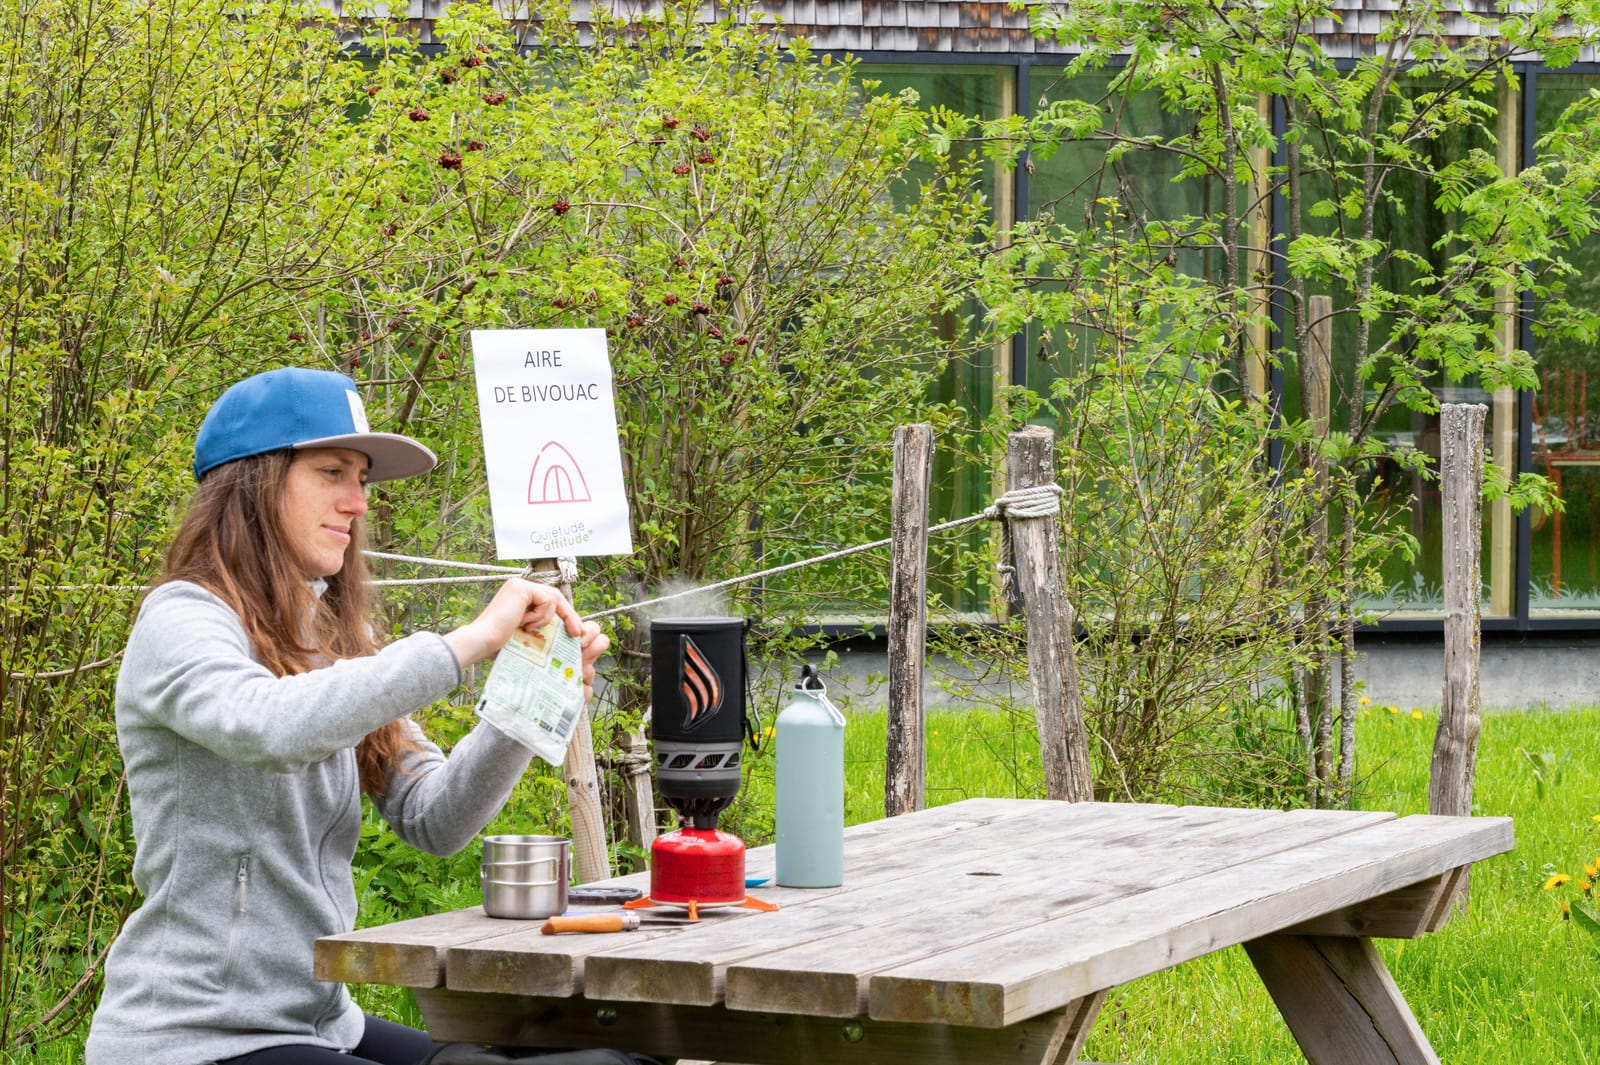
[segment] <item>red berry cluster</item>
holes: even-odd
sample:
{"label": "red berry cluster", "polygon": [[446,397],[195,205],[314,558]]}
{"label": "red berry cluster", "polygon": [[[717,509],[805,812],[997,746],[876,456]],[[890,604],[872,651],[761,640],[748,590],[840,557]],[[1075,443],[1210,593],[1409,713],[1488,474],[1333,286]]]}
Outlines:
{"label": "red berry cluster", "polygon": [[550,209],[558,216],[565,215],[570,209],[570,203],[566,196],[559,196],[550,204]]}
{"label": "red berry cluster", "polygon": [[507,97],[505,92],[496,91],[482,93],[482,100],[487,104],[494,106],[504,103]]}
{"label": "red berry cluster", "polygon": [[463,165],[463,160],[461,155],[453,151],[444,151],[438,157],[438,164],[446,169],[461,170]]}

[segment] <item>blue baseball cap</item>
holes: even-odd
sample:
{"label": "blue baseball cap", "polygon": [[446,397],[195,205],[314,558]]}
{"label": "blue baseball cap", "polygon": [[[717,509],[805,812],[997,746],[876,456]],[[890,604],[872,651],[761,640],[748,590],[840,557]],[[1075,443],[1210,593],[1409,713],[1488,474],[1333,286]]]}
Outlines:
{"label": "blue baseball cap", "polygon": [[193,470],[197,481],[213,468],[238,459],[277,450],[322,447],[349,448],[365,454],[369,459],[368,482],[386,481],[428,472],[438,461],[429,448],[403,435],[370,432],[360,396],[352,379],[336,372],[284,367],[252,376],[229,387],[208,411],[196,436]]}

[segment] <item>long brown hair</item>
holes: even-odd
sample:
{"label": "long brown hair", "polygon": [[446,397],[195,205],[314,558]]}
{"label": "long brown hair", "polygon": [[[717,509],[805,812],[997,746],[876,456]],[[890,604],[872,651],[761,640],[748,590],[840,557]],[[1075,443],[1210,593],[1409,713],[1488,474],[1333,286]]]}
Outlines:
{"label": "long brown hair", "polygon": [[[364,522],[355,519],[340,571],[327,579],[325,592],[319,597],[312,591],[282,527],[280,505],[293,452],[280,450],[232,461],[207,472],[193,495],[166,556],[162,581],[192,581],[217,595],[237,613],[260,663],[277,676],[303,673],[334,660],[371,655],[377,650],[364,554]],[[417,747],[402,720],[394,720],[367,735],[356,747],[361,786],[370,796],[383,796],[389,771],[405,753]]]}

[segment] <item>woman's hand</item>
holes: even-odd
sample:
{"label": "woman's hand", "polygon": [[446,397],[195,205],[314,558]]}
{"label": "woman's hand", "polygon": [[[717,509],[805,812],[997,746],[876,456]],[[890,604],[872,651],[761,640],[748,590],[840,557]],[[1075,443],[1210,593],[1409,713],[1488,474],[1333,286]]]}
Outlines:
{"label": "woman's hand", "polygon": [[582,654],[582,671],[585,699],[591,699],[593,695],[593,684],[595,673],[595,663],[609,647],[609,637],[602,633],[598,624],[591,621],[582,622],[583,634],[581,638]]}
{"label": "woman's hand", "polygon": [[543,627],[554,617],[562,618],[568,632],[582,641],[585,691],[591,691],[595,661],[610,644],[595,623],[584,623],[572,605],[552,586],[513,577],[505,582],[474,620],[443,636],[463,669],[497,654],[518,628],[532,633]]}

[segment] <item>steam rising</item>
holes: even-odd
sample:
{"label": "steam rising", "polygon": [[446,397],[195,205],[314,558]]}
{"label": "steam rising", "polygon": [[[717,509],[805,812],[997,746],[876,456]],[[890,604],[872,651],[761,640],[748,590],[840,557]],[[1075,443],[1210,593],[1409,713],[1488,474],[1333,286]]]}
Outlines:
{"label": "steam rising", "polygon": [[640,604],[639,610],[647,619],[695,617],[722,617],[728,615],[728,602],[724,590],[705,588],[694,582],[679,579],[665,582],[652,598]]}

